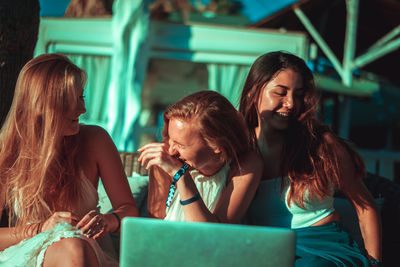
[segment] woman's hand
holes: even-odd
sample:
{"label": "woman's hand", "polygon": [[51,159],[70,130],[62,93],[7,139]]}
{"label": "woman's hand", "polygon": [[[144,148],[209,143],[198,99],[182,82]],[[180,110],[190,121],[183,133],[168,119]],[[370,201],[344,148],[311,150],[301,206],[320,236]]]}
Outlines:
{"label": "woman's hand", "polygon": [[100,213],[96,210],[91,210],[76,224],[77,228],[81,230],[83,234],[87,236],[88,238],[92,238],[96,239],[103,236],[106,233],[111,232],[111,228],[112,222],[110,221],[110,217],[106,216],[105,215]]}
{"label": "woman's hand", "polygon": [[74,226],[75,225],[78,223],[79,219],[77,216],[70,212],[65,212],[56,212],[49,217],[43,224],[39,229],[41,230],[37,232],[44,232],[48,230],[49,229],[53,228],[56,224],[66,222],[64,223],[68,223]]}
{"label": "woman's hand", "polygon": [[182,166],[182,162],[173,155],[169,154],[169,146],[164,143],[150,143],[137,150],[142,153],[137,160],[142,164],[142,166],[146,165],[146,169],[150,169],[153,166],[158,166],[166,172],[172,177]]}

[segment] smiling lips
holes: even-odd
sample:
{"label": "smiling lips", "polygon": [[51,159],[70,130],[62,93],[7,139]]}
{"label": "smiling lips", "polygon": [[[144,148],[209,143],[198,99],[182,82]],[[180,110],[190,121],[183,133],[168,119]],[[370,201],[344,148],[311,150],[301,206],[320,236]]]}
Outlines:
{"label": "smiling lips", "polygon": [[289,118],[291,114],[290,112],[276,112],[280,117],[285,118]]}

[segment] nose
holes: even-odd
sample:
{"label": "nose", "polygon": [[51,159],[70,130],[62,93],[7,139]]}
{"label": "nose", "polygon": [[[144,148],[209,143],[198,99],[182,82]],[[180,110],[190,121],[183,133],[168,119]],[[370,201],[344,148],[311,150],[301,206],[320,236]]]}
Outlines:
{"label": "nose", "polygon": [[283,105],[285,107],[289,109],[292,109],[294,106],[293,95],[288,94],[285,99]]}
{"label": "nose", "polygon": [[168,153],[171,155],[175,155],[179,153],[178,152],[176,149],[174,144],[169,143]]}
{"label": "nose", "polygon": [[77,104],[76,113],[79,115],[84,114],[86,111],[85,105],[85,101],[82,99],[80,99]]}

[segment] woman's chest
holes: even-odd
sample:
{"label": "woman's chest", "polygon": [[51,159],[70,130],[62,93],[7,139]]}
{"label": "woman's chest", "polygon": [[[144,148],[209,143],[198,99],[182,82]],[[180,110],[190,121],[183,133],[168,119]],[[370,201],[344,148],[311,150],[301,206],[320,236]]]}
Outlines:
{"label": "woman's chest", "polygon": [[78,161],[85,177],[86,177],[96,188],[98,184],[98,180],[100,175],[98,165],[96,158],[91,155],[90,151],[81,151],[78,155]]}
{"label": "woman's chest", "polygon": [[263,153],[263,157],[264,163],[263,171],[262,180],[266,180],[278,177],[282,177],[282,171],[281,154],[279,153]]}
{"label": "woman's chest", "polygon": [[259,145],[260,150],[263,160],[264,163],[262,180],[266,180],[278,177],[282,177],[282,146],[279,142],[275,143],[271,143],[267,145],[266,142],[260,142]]}

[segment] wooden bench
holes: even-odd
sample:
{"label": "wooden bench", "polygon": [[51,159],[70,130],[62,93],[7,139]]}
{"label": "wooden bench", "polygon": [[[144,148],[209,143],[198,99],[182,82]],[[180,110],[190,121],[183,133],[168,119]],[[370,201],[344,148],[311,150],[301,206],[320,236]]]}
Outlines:
{"label": "wooden bench", "polygon": [[138,162],[138,159],[140,154],[136,152],[120,152],[120,157],[127,177],[131,177],[135,173],[142,175],[148,175],[148,170]]}

